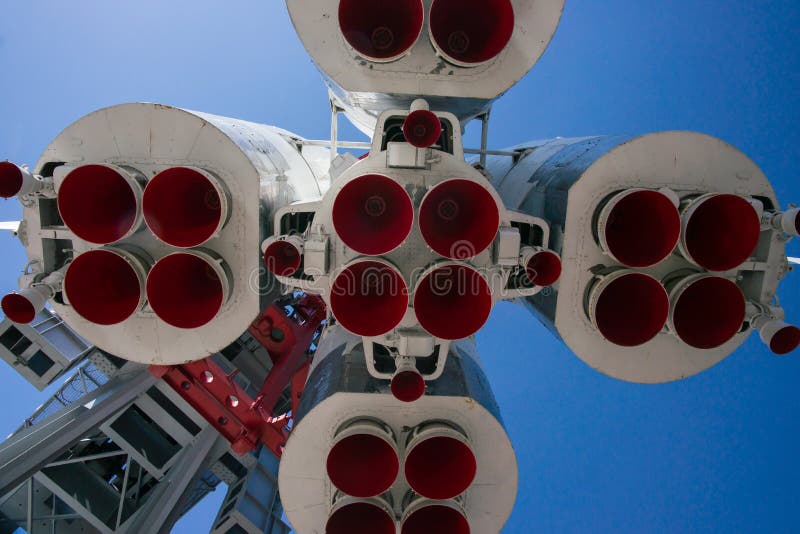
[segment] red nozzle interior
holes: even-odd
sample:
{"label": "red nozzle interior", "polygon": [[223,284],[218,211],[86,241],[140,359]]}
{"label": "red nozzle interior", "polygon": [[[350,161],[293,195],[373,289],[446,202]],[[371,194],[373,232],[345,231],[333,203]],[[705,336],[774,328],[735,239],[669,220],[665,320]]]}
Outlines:
{"label": "red nozzle interior", "polygon": [[488,61],[500,54],[507,45],[513,33],[515,18],[511,0],[434,0],[430,13],[430,28],[431,36],[437,47],[449,58],[464,65],[475,65]]}
{"label": "red nozzle interior", "polygon": [[89,251],[79,255],[70,263],[65,275],[63,287],[71,305],[77,313],[90,322],[101,325],[111,325],[121,323],[135,313],[140,306],[142,290],[140,278],[130,263],[120,255],[111,251],[99,249]]}
{"label": "red nozzle interior", "polygon": [[357,502],[342,507],[332,514],[326,525],[325,534],[395,534],[395,524],[393,519],[388,513],[377,506],[366,502]]}
{"label": "red nozzle interior", "polygon": [[441,135],[442,129],[441,121],[435,113],[424,109],[414,111],[408,115],[403,125],[403,133],[407,142],[418,148],[426,148],[436,144]]}
{"label": "red nozzle interior", "polygon": [[465,338],[477,332],[488,319],[492,306],[491,290],[485,279],[474,269],[465,265],[448,265],[434,270],[421,280],[416,290],[414,298],[414,307],[418,321],[425,330],[437,338],[453,340]]}
{"label": "red nozzle interior", "polygon": [[679,212],[670,199],[660,192],[643,190],[629,193],[611,209],[604,231],[604,237],[610,253],[623,264],[632,267],[646,267],[658,263],[671,254],[680,238],[681,224]]}
{"label": "red nozzle interior", "polygon": [[421,0],[340,0],[338,13],[340,29],[349,44],[367,59],[376,60],[391,60],[405,53],[414,45],[422,29],[424,14]]}
{"label": "red nozzle interior", "polygon": [[36,311],[32,303],[24,296],[18,293],[11,293],[4,296],[0,304],[3,312],[8,319],[15,323],[22,324],[28,324],[34,320]]}
{"label": "red nozzle interior", "polygon": [[526,275],[530,283],[534,285],[543,287],[552,285],[558,280],[561,274],[562,264],[558,255],[550,251],[542,251],[533,255],[526,264]]}
{"label": "red nozzle interior", "polygon": [[694,211],[686,226],[684,241],[688,252],[692,259],[700,266],[711,271],[727,271],[740,265],[752,255],[758,243],[760,235],[760,222],[757,212],[749,202],[743,198],[733,194],[719,194],[705,200]]}
{"label": "red nozzle interior", "polygon": [[495,238],[499,225],[499,211],[495,200],[485,187],[477,183],[462,179],[452,179],[441,183],[429,191],[420,206],[419,221],[420,230],[428,246],[438,254],[448,258],[462,260],[473,257],[487,248]]}
{"label": "red nozzle interior", "polygon": [[770,350],[777,355],[782,355],[787,354],[795,350],[800,344],[800,328],[792,325],[787,325],[774,334],[769,344]]}
{"label": "red nozzle interior", "polygon": [[196,170],[184,167],[173,167],[158,173],[146,186],[143,199],[143,214],[148,227],[162,241],[173,246],[186,248],[198,246],[210,239],[220,227],[224,215],[222,209],[223,200],[214,184],[205,176]]}
{"label": "red nozzle interior", "polygon": [[399,324],[405,314],[408,304],[408,290],[401,274],[394,268],[378,261],[362,261],[351,265],[345,269],[336,277],[331,290],[331,311],[344,328],[359,336],[377,336],[389,332]]}
{"label": "red nozzle interior", "polygon": [[686,344],[699,349],[710,349],[720,346],[735,336],[741,329],[745,316],[745,301],[743,293],[735,283],[722,277],[705,277],[694,282],[685,289],[677,299],[673,313],[673,323],[677,334]]}
{"label": "red nozzle interior", "polygon": [[289,241],[279,240],[272,243],[267,247],[264,253],[264,262],[267,269],[274,274],[278,276],[289,276],[295,273],[300,266],[302,257],[297,247]]}
{"label": "red nozzle interior", "polygon": [[5,198],[10,198],[18,195],[23,185],[23,175],[19,168],[14,164],[5,160],[4,162],[0,162],[0,197]]}
{"label": "red nozzle interior", "polygon": [[137,198],[128,179],[110,167],[92,164],[79,167],[70,172],[63,181],[58,192],[57,202],[60,215],[67,227],[83,240],[97,244],[109,244],[118,241],[130,232],[136,221],[139,207]]}
{"label": "red nozzle interior", "polygon": [[598,330],[608,341],[621,346],[637,346],[645,343],[657,335],[662,329],[668,317],[669,311],[669,299],[664,287],[658,280],[641,273],[630,273],[617,278],[604,288],[597,301],[594,313]]}
{"label": "red nozzle interior", "polygon": [[396,479],[399,471],[399,460],[393,447],[387,442],[379,437],[368,434],[356,434],[347,437],[338,442],[330,451],[327,458],[327,472],[333,484],[340,490],[349,495],[362,498],[372,497],[383,493],[389,489]]}
{"label": "red nozzle interior", "polygon": [[409,370],[397,373],[391,380],[390,388],[394,397],[403,402],[413,402],[419,399],[425,393],[425,381],[419,372]]}
{"label": "red nozzle interior", "polygon": [[443,436],[437,436],[425,440],[414,446],[407,456],[405,466],[405,476],[410,485],[418,494],[431,499],[443,500],[452,498],[464,492],[472,482],[475,476],[477,468],[475,456],[468,445],[454,438]]}
{"label": "red nozzle interior", "polygon": [[210,322],[218,313],[223,304],[224,294],[223,283],[213,266],[201,257],[187,253],[173,253],[158,261],[151,270],[147,280],[147,296],[151,307],[158,317],[174,327],[187,329],[200,327]]}
{"label": "red nozzle interior", "polygon": [[401,534],[427,534],[436,533],[459,534],[470,534],[470,527],[466,517],[456,509],[442,505],[429,505],[421,508],[415,511],[403,522]]}
{"label": "red nozzle interior", "polygon": [[369,174],[357,178],[347,183],[337,195],[333,204],[332,217],[335,231],[345,244],[357,252],[367,255],[382,255],[400,246],[410,233],[413,222],[413,208],[410,197],[399,183],[383,175]]}

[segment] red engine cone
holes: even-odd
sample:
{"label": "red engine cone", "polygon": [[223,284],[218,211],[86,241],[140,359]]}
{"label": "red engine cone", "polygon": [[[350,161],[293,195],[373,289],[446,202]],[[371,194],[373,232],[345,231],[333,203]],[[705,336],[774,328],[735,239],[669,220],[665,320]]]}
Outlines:
{"label": "red engine cone", "polygon": [[514,30],[515,16],[511,0],[434,0],[430,12],[429,24],[431,39],[435,47],[448,61],[461,66],[474,66],[488,61],[499,55],[509,43]]}
{"label": "red engine cone", "polygon": [[78,167],[67,174],[59,189],[57,200],[59,213],[65,225],[81,239],[96,244],[110,244],[118,241],[133,233],[139,225],[139,210],[141,194],[141,186],[123,170],[112,166],[91,164]]}
{"label": "red engine cone", "polygon": [[394,60],[404,55],[416,42],[421,32],[424,16],[422,2],[418,0],[340,0],[338,15],[340,29],[347,42],[358,52],[370,61],[382,62]]}
{"label": "red engine cone", "polygon": [[382,255],[400,246],[407,238],[411,230],[413,222],[413,208],[410,197],[400,184],[385,175],[369,174],[357,178],[347,183],[337,195],[333,203],[332,217],[335,231],[345,244],[357,252],[367,255]]}
{"label": "red engine cone", "polygon": [[332,313],[343,327],[358,336],[377,336],[389,332],[401,322],[408,306],[408,290],[401,274],[392,266],[386,262],[374,260],[353,263],[336,276],[331,291],[330,301]]}
{"label": "red engine cone", "polygon": [[451,259],[464,260],[475,256],[487,248],[495,238],[499,227],[499,211],[495,200],[486,188],[480,184],[463,179],[450,179],[439,184],[430,190],[424,198],[420,207],[419,220],[420,230],[428,246],[438,254]]}
{"label": "red engine cone", "polygon": [[143,201],[143,210],[145,221],[155,236],[162,241],[175,247],[188,248],[199,246],[213,237],[225,224],[228,211],[228,199],[218,180],[207,173],[187,167],[174,167],[161,172],[149,181],[145,189]]}

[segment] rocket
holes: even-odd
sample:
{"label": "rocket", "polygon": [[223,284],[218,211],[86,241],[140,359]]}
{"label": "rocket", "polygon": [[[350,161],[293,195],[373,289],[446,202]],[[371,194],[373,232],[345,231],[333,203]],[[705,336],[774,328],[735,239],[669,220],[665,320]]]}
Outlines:
{"label": "rocket", "polygon": [[169,366],[202,359],[231,344],[278,296],[296,291],[319,296],[328,314],[282,456],[279,483],[286,514],[298,533],[499,533],[513,508],[517,484],[516,457],[473,341],[498,301],[519,301],[594,370],[628,382],[659,383],[694,376],[726,358],[755,331],[774,354],[788,354],[800,346],[800,328],[789,323],[774,297],[787,270],[786,241],[800,234],[800,209],[783,209],[764,173],[736,148],[704,134],[678,131],[636,136],[606,136],[530,141],[491,155],[482,147],[479,160],[468,159],[461,137],[467,122],[481,116],[534,66],[555,33],[564,0],[286,0],[295,30],[323,76],[332,104],[372,139],[363,158],[333,153],[281,128],[153,104],[125,104],[100,110],[75,122],[55,139],[32,168],[0,162],[0,196],[20,198],[24,215],[18,233],[29,260],[18,291],[2,298],[3,312],[15,322],[28,323],[47,303],[83,337],[112,354],[141,363]]}

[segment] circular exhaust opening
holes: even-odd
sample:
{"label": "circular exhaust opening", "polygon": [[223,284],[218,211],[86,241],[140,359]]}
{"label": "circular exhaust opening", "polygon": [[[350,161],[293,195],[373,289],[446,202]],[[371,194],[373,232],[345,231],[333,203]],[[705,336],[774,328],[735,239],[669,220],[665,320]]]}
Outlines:
{"label": "circular exhaust opening", "polygon": [[425,196],[420,207],[419,226],[423,237],[428,246],[438,254],[451,259],[464,260],[475,256],[485,250],[493,241],[498,231],[500,220],[498,208],[494,198],[483,185],[464,179],[450,179],[439,184],[430,190]]}
{"label": "circular exhaust opening", "polygon": [[389,386],[394,397],[403,402],[414,402],[424,395],[425,389],[425,383],[424,379],[419,372],[409,370],[407,371],[402,371],[394,375]]}
{"label": "circular exhaust opening", "polygon": [[544,287],[554,284],[560,277],[562,268],[562,264],[559,256],[551,251],[540,251],[531,256],[526,264],[525,272],[529,282],[533,285]]}
{"label": "circular exhaust opening", "polygon": [[758,243],[760,235],[760,220],[754,207],[742,197],[731,194],[713,194],[696,200],[687,210],[685,214],[683,244],[690,260],[706,270],[719,272],[729,270],[739,266],[752,255]]}
{"label": "circular exhaust opening", "polygon": [[479,330],[486,322],[490,314],[492,306],[491,290],[485,278],[476,270],[466,265],[451,264],[434,269],[420,280],[414,295],[414,309],[420,325],[428,332],[437,338],[451,340],[466,338]]}
{"label": "circular exhaust opening", "polygon": [[29,324],[34,320],[36,312],[34,305],[24,295],[17,293],[11,293],[4,296],[0,302],[3,312],[8,319],[15,323],[22,324]]}
{"label": "circular exhaust opening", "polygon": [[427,498],[441,500],[450,499],[464,492],[471,484],[475,476],[477,468],[475,456],[467,444],[455,438],[446,436],[435,436],[420,441],[411,448],[407,455],[405,466],[405,475],[409,484],[415,492]]}
{"label": "circular exhaust opening", "polygon": [[469,67],[484,63],[496,57],[506,48],[513,34],[515,19],[513,7],[510,0],[435,0],[431,6],[429,23],[431,39],[435,47],[446,60],[457,65]]}
{"label": "circular exhaust opening", "polygon": [[732,281],[722,277],[702,275],[692,281],[687,280],[686,285],[682,284],[673,297],[672,325],[677,336],[685,343],[697,349],[710,349],[718,347],[733,338],[741,329],[745,316],[745,300],[741,289]]}
{"label": "circular exhaust opening", "polygon": [[442,125],[438,116],[433,112],[426,110],[416,110],[409,114],[403,124],[403,133],[407,142],[418,148],[426,148],[435,144],[439,141],[442,130]]}
{"label": "circular exhaust opening", "polygon": [[326,463],[328,475],[335,487],[349,495],[362,498],[372,497],[383,493],[389,489],[396,480],[399,470],[399,461],[394,447],[385,440],[377,436],[368,434],[355,434],[346,437],[337,442],[329,452]]}
{"label": "circular exhaust opening", "polygon": [[338,14],[340,29],[347,43],[368,60],[376,62],[387,62],[400,58],[415,44],[422,30],[424,14],[421,0],[340,0]]}
{"label": "circular exhaust opening", "polygon": [[68,266],[63,283],[63,287],[70,304],[79,315],[90,322],[101,325],[113,325],[123,322],[135,313],[143,304],[142,292],[144,269],[136,264],[136,260],[120,250],[97,249],[78,255]]}
{"label": "circular exhaust opening", "polygon": [[665,288],[659,281],[648,275],[629,271],[621,271],[611,275],[597,285],[592,291],[590,308],[593,322],[603,337],[616,345],[629,347],[641,345],[651,340],[661,331],[667,320],[669,312],[669,300]]}
{"label": "circular exhaust opening", "polygon": [[357,178],[347,183],[336,196],[333,204],[332,217],[335,231],[346,245],[360,254],[371,255],[382,255],[400,246],[407,238],[411,230],[413,222],[413,208],[410,197],[400,184],[385,175],[369,174]]}
{"label": "circular exhaust opening", "polygon": [[170,245],[182,248],[196,247],[211,239],[224,225],[227,214],[227,199],[217,180],[203,172],[188,167],[175,167],[164,170],[151,179],[145,188],[143,202],[143,212],[146,224],[157,238]]}
{"label": "circular exhaust opening", "polygon": [[20,169],[14,164],[5,160],[4,162],[0,162],[0,197],[5,198],[11,198],[19,194],[23,185],[23,175]]}
{"label": "circular exhaust opening", "polygon": [[332,286],[330,300],[332,313],[344,328],[356,335],[370,337],[382,335],[394,329],[402,320],[408,307],[408,290],[401,274],[388,263],[380,261],[360,261],[350,265],[337,275]]}
{"label": "circular exhaust opening", "polygon": [[599,230],[601,244],[611,256],[624,265],[632,267],[646,267],[657,264],[672,253],[680,238],[681,224],[679,212],[671,200],[665,195],[657,191],[647,190],[635,190],[622,193],[613,198],[600,213]]}
{"label": "circular exhaust opening", "polygon": [[290,276],[296,272],[300,266],[302,257],[299,248],[289,241],[283,240],[278,240],[270,244],[266,249],[264,253],[264,261],[266,268],[276,276]]}
{"label": "circular exhaust opening", "polygon": [[185,329],[199,328],[207,324],[217,316],[227,297],[227,278],[223,268],[210,257],[206,258],[194,251],[174,253],[164,257],[153,266],[147,279],[147,296],[153,310],[160,319],[172,326]]}
{"label": "circular exhaust opening", "polygon": [[126,176],[122,170],[105,165],[92,164],[79,167],[71,171],[64,179],[58,191],[57,202],[59,213],[65,225],[77,236],[81,239],[94,244],[111,244],[128,236],[136,229],[139,211],[140,186],[133,178]]}
{"label": "circular exhaust opening", "polygon": [[384,509],[368,502],[356,502],[342,507],[333,512],[327,522],[325,534],[395,534],[395,521]]}
{"label": "circular exhaust opening", "polygon": [[800,344],[800,328],[792,325],[787,325],[775,333],[769,343],[770,350],[775,354],[780,355],[785,355],[795,350]]}
{"label": "circular exhaust opening", "polygon": [[470,534],[470,526],[465,516],[459,511],[452,507],[439,504],[431,504],[433,505],[424,506],[411,513],[405,520],[402,525],[401,534],[425,534],[436,533],[459,534]]}

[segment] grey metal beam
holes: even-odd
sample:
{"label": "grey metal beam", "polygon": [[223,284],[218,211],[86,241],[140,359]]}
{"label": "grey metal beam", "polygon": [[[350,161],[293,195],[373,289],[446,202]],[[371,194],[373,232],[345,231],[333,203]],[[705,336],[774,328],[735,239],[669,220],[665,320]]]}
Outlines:
{"label": "grey metal beam", "polygon": [[0,495],[4,495],[14,489],[56,458],[68,447],[157,383],[158,379],[149,373],[146,368],[142,367],[132,372],[117,376],[102,386],[86,395],[72,405],[31,427],[20,431],[0,446]]}
{"label": "grey metal beam", "polygon": [[215,445],[220,437],[218,432],[212,426],[207,426],[198,435],[195,441],[184,449],[175,463],[150,496],[147,502],[124,526],[124,531],[133,534],[168,534],[179,517],[179,513],[181,501],[192,488],[208,464],[213,460],[210,456],[214,456]]}

